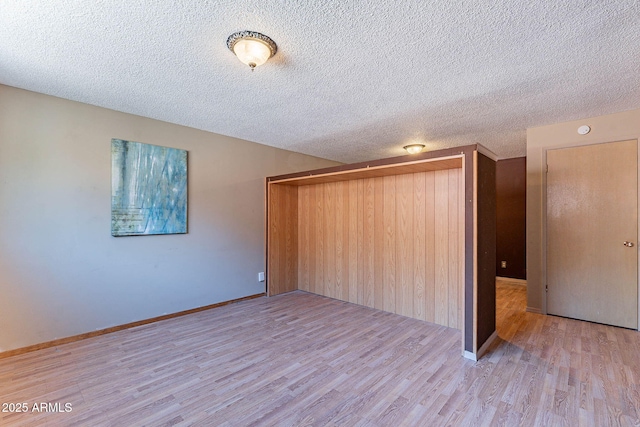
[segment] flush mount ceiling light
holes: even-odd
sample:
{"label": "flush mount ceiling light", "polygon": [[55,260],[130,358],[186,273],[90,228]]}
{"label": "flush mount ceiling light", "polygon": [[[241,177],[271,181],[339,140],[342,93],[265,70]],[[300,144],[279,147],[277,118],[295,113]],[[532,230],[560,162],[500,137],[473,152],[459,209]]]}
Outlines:
{"label": "flush mount ceiling light", "polygon": [[412,144],[402,147],[410,154],[416,154],[422,152],[425,146],[424,144]]}
{"label": "flush mount ceiling light", "polygon": [[255,67],[263,64],[277,52],[277,44],[267,36],[257,32],[251,31],[240,31],[229,36],[227,40],[227,46],[238,58],[242,62],[250,67],[252,71]]}

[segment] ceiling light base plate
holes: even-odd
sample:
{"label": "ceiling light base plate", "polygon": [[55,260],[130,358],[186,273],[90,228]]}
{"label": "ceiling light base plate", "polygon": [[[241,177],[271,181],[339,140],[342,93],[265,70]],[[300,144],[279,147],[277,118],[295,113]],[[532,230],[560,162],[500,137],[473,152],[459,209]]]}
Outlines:
{"label": "ceiling light base plate", "polygon": [[227,40],[227,46],[238,58],[242,62],[249,66],[253,72],[255,67],[264,64],[270,58],[276,54],[277,50],[277,45],[272,39],[265,35],[254,31],[240,31],[229,36]]}

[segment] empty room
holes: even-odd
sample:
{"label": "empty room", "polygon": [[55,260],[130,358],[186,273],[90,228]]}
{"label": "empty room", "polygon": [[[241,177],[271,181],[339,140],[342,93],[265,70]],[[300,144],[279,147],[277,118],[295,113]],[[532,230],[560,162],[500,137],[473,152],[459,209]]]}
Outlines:
{"label": "empty room", "polygon": [[640,136],[640,4],[635,0],[603,2],[443,1],[167,1],[7,0],[0,3],[0,426],[640,426],[638,147]]}

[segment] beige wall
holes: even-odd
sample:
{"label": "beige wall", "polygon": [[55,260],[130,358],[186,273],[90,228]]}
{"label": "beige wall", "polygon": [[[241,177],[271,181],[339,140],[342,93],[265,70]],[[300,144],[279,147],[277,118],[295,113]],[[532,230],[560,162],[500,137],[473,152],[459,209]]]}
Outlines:
{"label": "beige wall", "polygon": [[[0,222],[2,229],[0,244],[0,352],[86,332],[264,292],[264,283],[257,282],[257,273],[264,270],[264,177],[334,165],[338,163],[219,135],[0,85]],[[110,234],[110,138],[118,138],[188,150],[189,173],[188,192],[188,234],[113,238]]]}
{"label": "beige wall", "polygon": [[[546,243],[544,239],[546,207],[545,202],[545,180],[546,150],[551,149],[626,140],[640,138],[640,110],[633,110],[620,113],[546,126],[528,129],[527,134],[527,263],[528,307],[530,311],[546,313],[546,299],[545,294],[546,276],[544,248]],[[587,125],[591,126],[591,132],[586,135],[577,134],[577,128],[582,125]]]}

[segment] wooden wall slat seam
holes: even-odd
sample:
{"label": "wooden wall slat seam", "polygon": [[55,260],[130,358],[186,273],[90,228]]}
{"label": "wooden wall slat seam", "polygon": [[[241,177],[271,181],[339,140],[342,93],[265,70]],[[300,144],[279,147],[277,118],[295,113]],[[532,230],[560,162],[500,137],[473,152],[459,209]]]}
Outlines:
{"label": "wooden wall slat seam", "polygon": [[[478,195],[477,176],[482,175],[489,183],[493,167],[479,172],[477,159],[479,144],[434,151],[415,157],[416,161],[401,157],[267,178],[266,216],[265,227],[267,238],[265,253],[267,257],[267,286],[269,295],[285,292],[286,285],[295,284],[308,274],[309,291],[323,294],[327,267],[327,238],[324,234],[324,200],[322,183],[350,182],[356,179],[358,188],[357,215],[355,220],[345,213],[342,228],[354,221],[359,225],[356,233],[357,247],[357,291],[356,302],[381,309],[385,304],[384,297],[384,198],[383,177],[425,173],[424,192],[435,191],[435,172],[459,169],[457,215],[452,212],[447,222],[458,222],[458,238],[446,251],[446,257],[458,255],[458,270],[455,278],[451,276],[455,271],[443,268],[444,245],[436,246],[435,239],[427,239],[423,242],[414,238],[413,308],[413,316],[428,321],[434,321],[438,309],[440,320],[444,324],[444,309],[436,304],[436,300],[450,291],[442,286],[446,272],[448,285],[459,282],[457,299],[452,292],[458,307],[447,305],[446,323],[457,323],[463,334],[463,352],[466,357],[476,356],[480,345],[485,346],[495,334],[487,339],[478,336],[478,310],[482,311],[483,319],[494,319],[495,309],[491,306],[478,308],[478,245],[483,244],[483,255],[495,244],[490,231],[480,236],[478,232]],[[277,186],[298,188],[309,184],[309,237],[299,228],[300,220],[286,223],[280,202],[285,201]],[[440,209],[443,204],[455,211],[455,204],[437,203],[432,198],[424,197],[424,221],[425,235],[433,236],[437,231],[436,220],[441,217]],[[287,233],[291,247],[304,248],[295,239],[309,239],[307,253],[297,260],[297,266],[285,263],[284,269],[279,266],[279,258],[286,255]],[[351,256],[342,260],[343,283],[347,281],[351,287],[352,271],[345,272],[345,266],[352,268]],[[403,307],[405,296],[394,291],[394,305]],[[483,292],[489,292],[493,283],[488,275],[483,280]],[[342,240],[344,258],[352,239],[351,235]],[[422,202],[416,197],[415,215],[422,216]],[[483,202],[491,208],[495,203],[492,194],[487,194]],[[289,196],[296,201],[295,208],[301,207],[297,192],[291,191]],[[396,247],[395,258],[407,256],[395,241]],[[397,262],[394,277],[406,276]],[[341,282],[345,299],[350,300],[354,298]],[[419,166],[423,159],[430,159],[434,164]],[[383,172],[363,170],[380,166]],[[421,283],[422,261],[424,259],[424,279]],[[441,286],[436,299],[436,281]],[[304,265],[308,272],[300,272],[300,265]],[[414,226],[422,219],[414,216]],[[395,235],[402,234],[403,230],[393,230]],[[287,232],[287,225],[296,229]],[[425,256],[415,258],[423,251]],[[300,215],[307,215],[302,209]],[[490,155],[488,160],[495,161]],[[316,188],[319,194],[313,194]]]}
{"label": "wooden wall slat seam", "polygon": [[309,285],[301,289],[349,302],[365,305],[459,329],[464,276],[458,272],[463,263],[459,237],[463,229],[463,193],[461,169],[447,170],[298,186],[299,191],[298,276],[301,283],[308,279]]}

